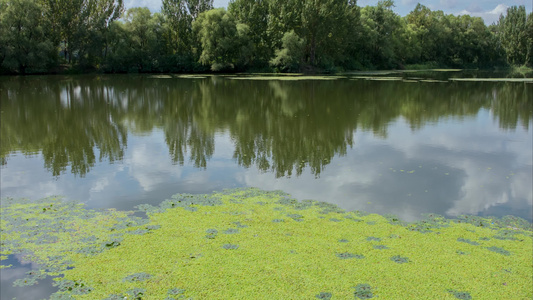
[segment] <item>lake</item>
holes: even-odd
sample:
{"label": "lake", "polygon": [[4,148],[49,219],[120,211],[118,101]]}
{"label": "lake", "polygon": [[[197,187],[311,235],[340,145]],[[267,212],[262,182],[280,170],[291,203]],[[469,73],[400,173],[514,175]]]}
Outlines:
{"label": "lake", "polygon": [[[113,208],[129,210],[142,203],[156,204],[176,193],[208,193],[226,188],[254,186],[267,190],[281,189],[300,200],[311,199],[334,203],[347,210],[361,210],[382,214],[394,213],[406,221],[419,220],[421,213],[436,213],[451,217],[463,214],[486,216],[516,215],[531,221],[532,189],[532,113],[533,84],[529,82],[421,82],[417,73],[405,73],[403,81],[396,77],[359,78],[364,76],[318,77],[302,80],[260,80],[256,77],[210,76],[69,76],[57,76],[1,78],[1,197],[41,198],[51,195],[63,195],[70,199],[84,202],[90,208]],[[458,72],[441,72],[432,77],[459,76]]]}
{"label": "lake", "polygon": [[7,77],[0,78],[1,115],[1,197],[36,199],[56,195],[83,202],[88,208],[134,210],[136,205],[147,203],[155,205],[177,193],[209,193],[235,187],[256,187],[266,190],[283,190],[299,200],[310,199],[333,203],[346,210],[359,210],[381,214],[394,214],[406,221],[420,220],[423,213],[435,213],[451,218],[461,215],[496,216],[515,215],[532,222],[533,81],[482,81],[483,74],[459,72],[424,72],[420,73],[374,74],[355,73],[342,76],[302,77],[284,76],[268,78],[248,75],[190,76],[166,75],[98,75]]}

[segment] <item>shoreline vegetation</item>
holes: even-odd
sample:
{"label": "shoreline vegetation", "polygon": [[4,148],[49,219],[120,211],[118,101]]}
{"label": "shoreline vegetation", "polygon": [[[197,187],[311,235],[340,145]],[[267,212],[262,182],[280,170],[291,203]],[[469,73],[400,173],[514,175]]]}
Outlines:
{"label": "shoreline vegetation", "polygon": [[153,13],[147,8],[136,7],[125,10],[123,0],[110,0],[70,1],[66,4],[58,0],[0,0],[0,74],[10,75],[43,74],[114,73],[280,73],[331,74],[354,70],[414,70],[444,68],[506,70],[523,74],[531,73],[533,66],[533,13],[527,14],[525,6],[512,6],[493,24],[487,26],[481,18],[468,15],[457,16],[434,11],[419,3],[407,16],[400,17],[394,10],[394,0],[381,0],[374,6],[359,7],[356,1],[326,0],[315,1],[303,0],[290,1],[272,0],[231,0],[227,8],[213,8],[213,0],[162,0],[161,12]]}
{"label": "shoreline vegetation", "polygon": [[366,299],[377,297],[384,299],[530,299],[533,295],[533,228],[531,223],[518,217],[506,216],[501,218],[466,216],[449,219],[429,213],[424,220],[412,223],[403,222],[393,215],[378,215],[357,211],[347,212],[332,204],[310,200],[298,201],[282,191],[265,191],[253,188],[242,188],[202,195],[177,194],[162,202],[159,206],[139,205],[136,210],[146,213],[147,218],[135,217],[131,212],[86,209],[83,204],[54,197],[33,201],[7,198],[2,199],[1,214],[2,261],[12,254],[18,254],[41,265],[42,269],[29,272],[26,278],[16,280],[14,286],[32,285],[48,276],[64,276],[54,278],[58,291],[50,299],[173,299]]}

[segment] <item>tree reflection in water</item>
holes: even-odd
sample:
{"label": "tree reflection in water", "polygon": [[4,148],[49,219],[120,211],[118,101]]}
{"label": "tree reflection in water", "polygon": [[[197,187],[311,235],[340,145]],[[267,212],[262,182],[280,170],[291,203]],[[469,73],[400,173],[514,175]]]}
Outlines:
{"label": "tree reflection in water", "polygon": [[474,118],[481,109],[490,109],[501,129],[514,130],[519,126],[528,131],[533,114],[531,109],[533,85],[528,83],[504,82],[460,82],[438,83],[341,79],[334,80],[278,81],[233,80],[226,77],[216,77],[183,79],[173,78],[164,79],[147,76],[120,75],[116,76],[84,76],[62,77],[55,76],[2,78],[0,82],[2,118],[0,132],[2,165],[7,164],[12,153],[19,151],[26,155],[42,154],[46,168],[57,177],[67,170],[82,177],[88,173],[98,160],[112,162],[123,159],[128,133],[138,135],[146,134],[157,128],[163,130],[173,163],[183,165],[187,158],[198,168],[206,168],[215,150],[215,136],[217,132],[229,132],[234,146],[234,160],[243,167],[255,167],[264,172],[272,172],[278,177],[300,175],[306,167],[318,177],[334,156],[345,155],[348,147],[354,147],[354,135],[359,131],[371,132],[378,137],[387,137],[389,125],[399,118],[404,119],[414,131],[448,118]]}

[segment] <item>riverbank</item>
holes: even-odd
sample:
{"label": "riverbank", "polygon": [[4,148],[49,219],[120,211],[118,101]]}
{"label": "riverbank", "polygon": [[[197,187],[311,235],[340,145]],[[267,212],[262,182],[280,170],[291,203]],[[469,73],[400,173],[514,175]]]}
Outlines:
{"label": "riverbank", "polygon": [[435,215],[428,215],[426,220],[415,223],[406,223],[393,216],[383,216],[356,211],[346,212],[334,205],[310,200],[298,201],[283,192],[267,192],[256,189],[238,189],[205,195],[178,194],[158,206],[140,205],[138,209],[145,212],[149,219],[134,217],[125,212],[87,210],[80,204],[56,198],[29,201],[2,199],[2,255],[21,253],[44,265],[44,269],[17,283],[30,284],[47,275],[65,274],[58,283],[60,291],[55,296],[66,294],[78,299],[121,299],[127,295],[146,299],[176,299],[180,298],[207,299],[352,299],[378,297],[382,299],[523,299],[532,297],[533,233],[530,222],[514,217],[495,219],[466,216],[451,220]]}

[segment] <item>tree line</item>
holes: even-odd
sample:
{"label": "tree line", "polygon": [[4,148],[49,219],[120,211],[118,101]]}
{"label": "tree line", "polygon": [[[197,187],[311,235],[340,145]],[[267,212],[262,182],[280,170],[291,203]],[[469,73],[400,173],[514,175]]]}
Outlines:
{"label": "tree line", "polygon": [[527,14],[524,6],[510,6],[495,24],[486,26],[481,18],[468,15],[457,16],[431,10],[420,3],[404,18],[394,12],[394,0],[382,0],[375,6],[358,7],[356,0],[231,0],[227,8],[213,9],[213,0],[163,0],[160,13],[153,13],[147,8],[136,7],[125,11],[123,0],[0,0],[0,73],[53,73],[68,70],[81,72],[94,71],[113,73],[136,72],[201,72],[268,71],[287,72],[312,71],[333,72],[343,70],[376,69],[397,69],[423,67],[478,67],[533,66],[533,13]]}

